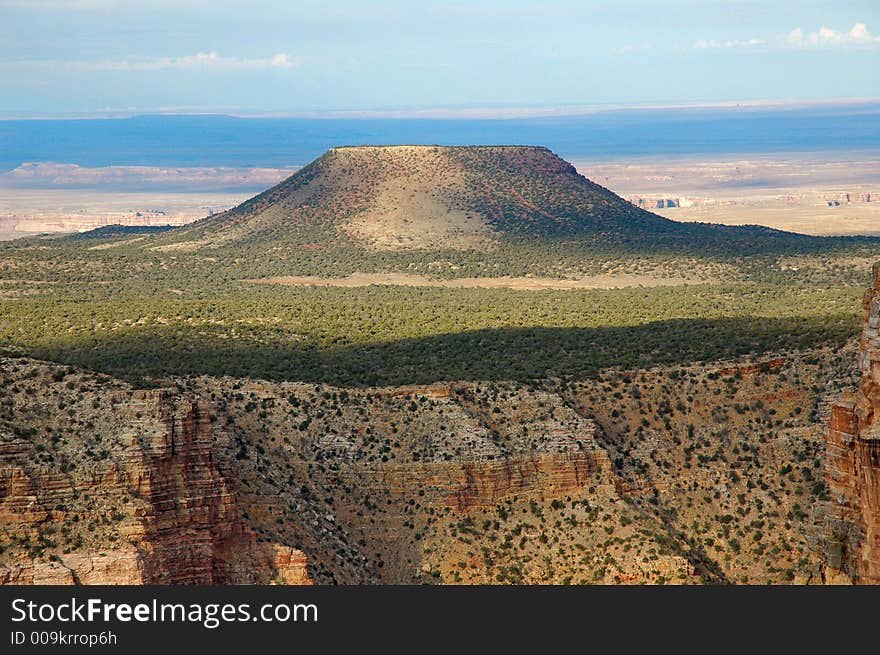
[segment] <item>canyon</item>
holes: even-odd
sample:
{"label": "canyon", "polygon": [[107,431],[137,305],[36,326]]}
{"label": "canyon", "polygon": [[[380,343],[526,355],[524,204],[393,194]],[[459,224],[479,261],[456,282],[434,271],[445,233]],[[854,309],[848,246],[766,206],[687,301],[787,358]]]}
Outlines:
{"label": "canyon", "polygon": [[810,508],[822,502],[824,485],[816,482],[826,410],[812,390],[821,385],[832,395],[849,380],[846,354],[818,350],[807,357],[778,357],[762,363],[730,363],[603,373],[598,379],[569,385],[459,382],[361,389],[299,383],[205,377],[167,379],[159,389],[138,389],[113,377],[26,358],[0,358],[0,545],[0,581],[6,584],[479,583],[582,583],[817,582],[823,579]]}

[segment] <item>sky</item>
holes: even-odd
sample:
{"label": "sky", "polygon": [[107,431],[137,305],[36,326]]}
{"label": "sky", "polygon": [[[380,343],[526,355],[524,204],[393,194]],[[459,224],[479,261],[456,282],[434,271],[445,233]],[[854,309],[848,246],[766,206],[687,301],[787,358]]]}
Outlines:
{"label": "sky", "polygon": [[107,115],[158,112],[212,112],[246,114],[332,115],[333,111],[417,115],[428,110],[452,114],[472,112],[501,115],[512,109],[555,111],[575,107],[694,104],[769,100],[787,102],[880,97],[880,1],[876,0],[581,0],[487,0],[483,1],[329,0],[0,0],[0,116]]}

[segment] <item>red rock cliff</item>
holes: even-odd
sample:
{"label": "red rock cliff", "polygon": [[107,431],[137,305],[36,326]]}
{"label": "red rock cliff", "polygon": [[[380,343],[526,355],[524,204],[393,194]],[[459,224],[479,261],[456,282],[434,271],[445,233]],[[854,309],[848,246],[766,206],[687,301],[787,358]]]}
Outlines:
{"label": "red rock cliff", "polygon": [[[257,583],[309,584],[304,553],[286,545],[265,542],[240,518],[231,486],[220,473],[214,459],[214,438],[207,406],[186,397],[161,391],[136,391],[113,399],[120,436],[110,457],[70,472],[33,463],[31,441],[5,434],[0,441],[0,520],[6,532],[24,543],[49,544],[49,549],[0,557],[0,584],[224,584]],[[95,520],[94,513],[82,504],[85,497],[93,506],[122,518],[111,528],[96,520],[99,546],[53,552],[47,534],[55,535],[67,526]]]}
{"label": "red rock cliff", "polygon": [[846,394],[832,409],[831,420],[827,436],[825,479],[829,487],[831,500],[824,522],[823,548],[826,580],[830,582],[852,582],[862,584],[880,584],[880,415],[880,288],[880,263],[874,265],[873,286],[864,296],[865,319],[860,343],[859,362],[861,381],[857,394]]}

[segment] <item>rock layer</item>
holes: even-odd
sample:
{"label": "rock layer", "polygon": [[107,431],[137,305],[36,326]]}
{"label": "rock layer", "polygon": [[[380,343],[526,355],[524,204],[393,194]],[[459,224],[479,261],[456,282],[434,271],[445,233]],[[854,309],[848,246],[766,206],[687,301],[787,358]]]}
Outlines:
{"label": "rock layer", "polygon": [[112,508],[119,521],[111,527],[96,521],[96,530],[106,531],[119,546],[94,552],[80,549],[44,557],[43,548],[0,565],[0,583],[37,584],[223,584],[258,583],[309,584],[304,553],[286,545],[261,541],[255,531],[240,517],[231,484],[222,476],[214,459],[214,437],[207,405],[184,396],[160,390],[119,394],[113,400],[119,431],[117,445],[109,456],[88,469],[62,473],[56,467],[26,465],[34,445],[28,440],[5,435],[0,444],[0,519],[7,534],[44,545],[52,543],[45,535],[58,533],[59,529],[91,518],[79,502],[81,498],[98,499],[98,506]]}
{"label": "rock layer", "polygon": [[371,468],[353,466],[348,477],[364,488],[371,488],[389,493],[393,497],[409,496],[416,490],[421,491],[426,502],[436,506],[446,506],[458,511],[492,506],[504,500],[516,497],[532,497],[543,500],[551,500],[596,484],[614,484],[615,478],[606,453],[599,449],[587,449],[583,451],[564,453],[537,453],[530,455],[512,456],[490,461],[483,460],[458,462],[419,464],[386,464]]}
{"label": "rock layer", "polygon": [[831,500],[824,519],[823,542],[826,581],[866,584],[880,584],[880,422],[877,417],[880,410],[880,262],[873,269],[873,287],[866,292],[863,303],[865,314],[864,325],[860,342],[859,363],[861,382],[857,393],[847,393],[833,406],[827,440],[825,478],[830,490]]}

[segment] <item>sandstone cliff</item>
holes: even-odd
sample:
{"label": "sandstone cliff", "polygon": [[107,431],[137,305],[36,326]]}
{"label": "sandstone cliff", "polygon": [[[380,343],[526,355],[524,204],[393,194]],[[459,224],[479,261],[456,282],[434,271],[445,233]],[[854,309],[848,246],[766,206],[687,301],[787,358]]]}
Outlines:
{"label": "sandstone cliff", "polygon": [[0,583],[41,584],[214,584],[261,583],[308,584],[304,553],[283,544],[262,542],[254,530],[242,520],[230,485],[219,472],[213,456],[214,436],[206,404],[163,390],[115,392],[110,399],[115,440],[95,457],[78,463],[65,458],[59,466],[36,434],[0,433],[0,524],[3,528],[4,553],[0,563]]}
{"label": "sandstone cliff", "polygon": [[857,393],[846,393],[833,408],[828,432],[825,475],[830,491],[831,499],[824,518],[823,543],[826,581],[880,584],[880,422],[877,417],[880,406],[880,262],[873,269],[873,287],[866,292],[863,303],[865,314],[858,361],[861,374],[861,382]]}

